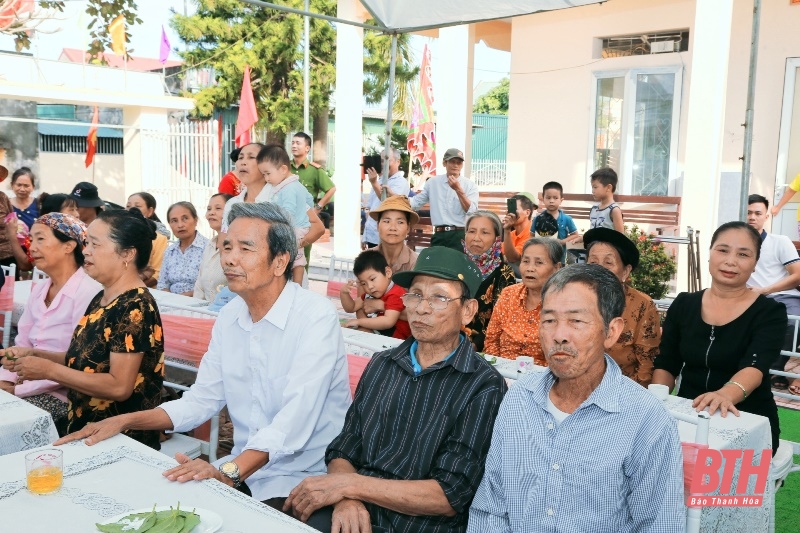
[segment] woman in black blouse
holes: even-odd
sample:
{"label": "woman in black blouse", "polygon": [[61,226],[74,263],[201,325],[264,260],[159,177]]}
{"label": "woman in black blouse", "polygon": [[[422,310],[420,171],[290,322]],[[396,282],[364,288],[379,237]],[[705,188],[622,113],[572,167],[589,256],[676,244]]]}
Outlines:
{"label": "woman in black blouse", "polygon": [[746,284],[754,270],[760,255],[761,238],[755,230],[743,222],[729,222],[719,227],[712,236],[709,265],[712,282],[708,290],[680,294],[670,307],[664,324],[659,355],[656,359],[652,382],[673,388],[677,374],[682,375],[678,396],[694,399],[693,406],[699,411],[707,408],[711,415],[719,409],[723,417],[729,412],[738,416],[740,410],[767,417],[771,423],[773,455],[777,449],[780,430],[777,409],[770,387],[769,370],[781,351],[787,320],[785,305],[749,290]]}

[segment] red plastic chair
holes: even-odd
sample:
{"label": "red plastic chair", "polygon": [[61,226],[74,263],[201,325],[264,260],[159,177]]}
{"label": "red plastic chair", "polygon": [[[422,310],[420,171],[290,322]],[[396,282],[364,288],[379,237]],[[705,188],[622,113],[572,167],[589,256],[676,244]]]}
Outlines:
{"label": "red plastic chair", "polygon": [[369,362],[371,358],[369,357],[351,354],[347,355],[350,387],[351,391],[351,396],[355,395],[356,388],[366,366]]}

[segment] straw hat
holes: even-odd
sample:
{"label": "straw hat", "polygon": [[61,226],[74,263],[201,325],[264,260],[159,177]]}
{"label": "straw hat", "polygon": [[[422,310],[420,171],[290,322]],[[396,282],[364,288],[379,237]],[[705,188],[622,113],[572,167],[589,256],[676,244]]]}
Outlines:
{"label": "straw hat", "polygon": [[370,211],[369,215],[376,221],[379,221],[380,213],[391,210],[398,211],[410,214],[410,220],[409,225],[412,226],[416,225],[419,221],[420,217],[412,208],[409,199],[405,196],[399,196],[397,195],[389,197],[385,200],[376,208]]}
{"label": "straw hat", "polygon": [[1,165],[0,166],[0,182],[4,180],[8,177],[9,172],[7,168]]}

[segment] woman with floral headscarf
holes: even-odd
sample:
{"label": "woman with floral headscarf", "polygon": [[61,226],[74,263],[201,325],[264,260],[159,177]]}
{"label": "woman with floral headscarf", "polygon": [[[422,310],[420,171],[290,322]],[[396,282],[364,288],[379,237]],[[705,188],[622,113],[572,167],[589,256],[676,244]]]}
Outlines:
{"label": "woman with floral headscarf", "polygon": [[[84,268],[86,273],[102,285],[102,290],[94,295],[74,328],[66,353],[33,348],[14,347],[7,350],[1,360],[4,368],[15,372],[23,380],[50,379],[68,388],[67,432],[78,431],[87,425],[116,415],[152,409],[160,405],[164,370],[164,347],[161,320],[155,299],[140,278],[140,273],[147,266],[156,232],[137,208],[130,211],[114,209],[103,211],[87,227]],[[130,429],[123,434],[155,449],[160,448],[158,431]]]}
{"label": "woman with floral headscarf", "polygon": [[[22,348],[65,353],[70,343],[74,329],[83,315],[89,303],[101,289],[101,285],[86,274],[82,267],[84,260],[82,251],[86,237],[86,227],[81,221],[71,216],[55,212],[39,217],[31,226],[31,237],[30,252],[36,266],[50,277],[34,285],[24,311],[19,321],[15,345]],[[16,373],[0,368],[0,388],[50,412],[61,434],[66,427],[67,415],[67,389],[56,382],[44,379],[20,381]]]}
{"label": "woman with floral headscarf", "polygon": [[483,278],[482,282],[477,293],[474,297],[478,302],[478,311],[472,321],[465,329],[477,351],[483,351],[486,332],[495,305],[503,289],[516,283],[515,276],[511,266],[504,262],[502,251],[503,241],[502,223],[497,215],[491,211],[479,210],[470,214],[467,219],[465,229],[465,238],[463,244],[465,253],[477,266]]}

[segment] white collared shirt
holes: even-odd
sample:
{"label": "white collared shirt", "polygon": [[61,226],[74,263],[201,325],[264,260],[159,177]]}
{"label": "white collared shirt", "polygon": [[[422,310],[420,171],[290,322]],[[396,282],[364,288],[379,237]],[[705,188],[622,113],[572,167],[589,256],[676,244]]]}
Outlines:
{"label": "white collared shirt", "polygon": [[348,369],[340,324],[335,310],[329,300],[289,282],[264,318],[253,324],[247,305],[239,296],[222,308],[213,329],[209,348],[202,360],[195,384],[182,398],[162,405],[174,424],[174,431],[181,432],[195,428],[210,418],[226,404],[234,427],[234,444],[231,455],[216,461],[217,466],[236,457],[245,450],[252,449],[269,453],[269,462],[245,480],[254,498],[261,501],[276,497],[284,497],[307,476],[327,473],[324,457],[327,446],[340,432],[351,400]]}
{"label": "white collared shirt", "polygon": [[463,176],[459,176],[459,182],[465,195],[470,201],[470,207],[465,212],[456,192],[449,186],[447,174],[434,176],[426,181],[422,191],[410,199],[412,207],[415,211],[420,210],[424,204],[429,203],[431,221],[434,226],[447,225],[462,227],[465,225],[466,216],[478,209],[479,192],[477,186],[469,179]]}
{"label": "white collared shirt", "polygon": [[[232,206],[237,203],[245,202],[245,198],[247,193],[247,188],[243,186],[240,194],[228,200],[224,207],[220,233],[227,233],[229,224],[228,219]],[[272,184],[266,183],[263,189],[255,198],[254,203],[260,203],[269,201],[272,195]]]}

